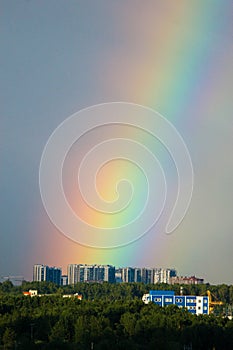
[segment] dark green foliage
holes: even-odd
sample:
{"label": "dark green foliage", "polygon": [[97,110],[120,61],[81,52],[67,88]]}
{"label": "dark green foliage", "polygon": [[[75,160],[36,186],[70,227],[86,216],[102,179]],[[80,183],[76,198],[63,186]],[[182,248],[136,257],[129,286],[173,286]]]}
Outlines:
{"label": "dark green foliage", "polygon": [[2,339],[4,347],[4,349],[12,349],[14,347],[16,338],[16,335],[13,329],[7,327],[4,332],[3,335]]}
{"label": "dark green foliage", "polygon": [[[75,349],[84,350],[93,348],[95,350],[113,350],[128,349],[145,350],[156,349],[173,350],[184,349],[184,345],[192,344],[192,350],[223,350],[233,350],[233,322],[221,314],[223,310],[219,309],[219,316],[199,316],[191,315],[186,309],[180,309],[174,305],[162,308],[154,304],[144,305],[141,300],[142,295],[152,289],[172,289],[179,293],[179,286],[156,285],[156,286],[132,283],[128,284],[92,284],[80,283],[74,286],[60,287],[50,283],[34,283],[25,282],[22,287],[14,287],[7,281],[0,285],[0,349],[65,349]],[[211,290],[217,297],[226,303],[231,303],[233,296],[233,287],[224,285],[218,286],[201,285],[203,286],[184,286],[185,294],[195,293],[200,294],[205,293],[207,289]],[[51,295],[41,297],[24,297],[21,290],[36,289],[40,292]],[[84,296],[82,301],[72,298],[63,298],[62,294],[80,292]]]}

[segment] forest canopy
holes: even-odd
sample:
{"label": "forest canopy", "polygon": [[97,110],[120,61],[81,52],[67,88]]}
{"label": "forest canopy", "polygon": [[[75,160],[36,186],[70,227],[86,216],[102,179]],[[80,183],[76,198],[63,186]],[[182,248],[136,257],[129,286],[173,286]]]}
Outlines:
{"label": "forest canopy", "polygon": [[[141,297],[151,289],[170,289],[179,294],[180,286],[162,285],[147,285],[140,283],[123,283],[117,284],[101,283],[79,283],[73,286],[67,286],[61,287],[49,282],[25,282],[19,287],[14,287],[9,280],[0,284],[0,348],[5,349],[93,349],[97,350],[122,349],[183,349],[191,344],[193,350],[223,349],[227,350],[233,349],[233,321],[226,317],[224,311],[233,301],[233,286],[222,285],[218,286],[202,285],[183,286],[183,294],[194,294],[199,295],[204,294],[210,289],[216,298],[224,302],[224,306],[217,310],[216,315],[202,316],[191,315],[186,309],[181,309],[174,305],[163,308],[151,303],[147,305],[143,304]],[[39,294],[49,294],[42,297],[35,297],[23,296],[22,292],[30,289],[37,289]],[[83,298],[81,301],[75,298],[63,298],[62,294],[73,294],[75,293],[82,294]]]}

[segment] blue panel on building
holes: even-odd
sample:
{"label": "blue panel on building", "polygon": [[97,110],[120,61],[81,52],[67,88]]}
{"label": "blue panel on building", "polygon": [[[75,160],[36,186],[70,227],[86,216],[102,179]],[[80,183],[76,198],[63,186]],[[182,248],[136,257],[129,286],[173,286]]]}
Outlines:
{"label": "blue panel on building", "polygon": [[150,290],[149,293],[151,295],[160,295],[160,296],[164,295],[168,296],[166,295],[171,296],[169,295],[174,296],[175,294],[175,292],[173,291],[155,290]]}
{"label": "blue panel on building", "polygon": [[208,297],[204,297],[203,300],[203,306],[204,304],[203,308],[203,312],[204,314],[208,314],[208,307],[209,309],[208,301]]}
{"label": "blue panel on building", "polygon": [[183,296],[176,296],[175,299],[175,305],[184,307],[185,305],[185,297]]}
{"label": "blue panel on building", "polygon": [[162,300],[162,296],[160,295],[153,295],[152,298],[152,302],[153,302],[160,306],[163,306]]}
{"label": "blue panel on building", "polygon": [[164,298],[164,306],[174,304],[174,295],[165,295]]}
{"label": "blue panel on building", "polygon": [[192,297],[193,298],[188,298],[187,296],[186,301],[187,305],[191,305],[196,304],[196,298]]}

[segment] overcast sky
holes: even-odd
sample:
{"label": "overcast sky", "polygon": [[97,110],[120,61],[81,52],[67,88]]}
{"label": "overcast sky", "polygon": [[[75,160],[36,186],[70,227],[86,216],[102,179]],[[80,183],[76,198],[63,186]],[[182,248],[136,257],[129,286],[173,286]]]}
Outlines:
{"label": "overcast sky", "polygon": [[[152,266],[175,267],[180,274],[195,274],[213,283],[233,283],[233,221],[232,217],[233,199],[232,182],[233,174],[232,71],[233,54],[232,41],[232,20],[231,1],[175,1],[138,1],[20,0],[0,0],[0,122],[0,158],[1,162],[0,183],[0,276],[21,275],[28,279],[32,279],[32,264],[39,263],[62,266],[64,272],[68,263],[110,263],[119,266]],[[193,198],[187,216],[175,234],[169,236],[154,231],[130,246],[108,251],[88,248],[71,241],[57,231],[51,223],[42,205],[39,188],[39,163],[44,146],[54,129],[65,119],[82,108],[96,104],[110,101],[128,101],[154,108],[174,124],[185,140],[190,152],[194,167],[195,179]]]}

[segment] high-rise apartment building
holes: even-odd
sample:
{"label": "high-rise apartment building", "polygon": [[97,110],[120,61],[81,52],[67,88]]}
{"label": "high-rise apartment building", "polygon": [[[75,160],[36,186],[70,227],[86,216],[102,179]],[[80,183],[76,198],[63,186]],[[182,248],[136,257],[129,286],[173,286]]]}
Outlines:
{"label": "high-rise apartment building", "polygon": [[79,265],[77,264],[69,264],[67,270],[68,279],[68,283],[69,285],[71,284],[75,284],[80,281],[80,272]]}
{"label": "high-rise apartment building", "polygon": [[115,283],[115,267],[110,265],[104,265],[104,281],[111,283]]}
{"label": "high-rise apartment building", "polygon": [[135,269],[131,267],[124,267],[126,268],[122,268],[122,282],[127,282],[125,283],[134,282],[135,276]]}
{"label": "high-rise apartment building", "polygon": [[146,284],[165,283],[170,283],[171,278],[176,275],[176,270],[172,269],[150,268],[141,268],[126,267],[122,268],[118,268],[117,271],[117,279],[118,281],[127,282],[141,282]]}
{"label": "high-rise apartment building", "polygon": [[62,274],[61,268],[54,267],[50,267],[45,265],[39,264],[35,264],[33,267],[33,281],[38,281],[40,282],[45,281],[49,281],[59,285],[61,284],[61,272]]}
{"label": "high-rise apartment building", "polygon": [[141,274],[141,268],[135,268],[134,271],[134,281],[137,282],[141,282],[142,281]]}
{"label": "high-rise apartment building", "polygon": [[97,265],[75,264],[69,264],[68,267],[67,271],[68,277],[68,284],[74,284],[78,282],[103,282],[105,281],[110,283],[114,283],[115,281],[115,267],[110,265]]}
{"label": "high-rise apartment building", "polygon": [[154,276],[156,269],[150,268],[141,268],[141,282],[142,282],[146,284],[153,284],[154,282]]}
{"label": "high-rise apartment building", "polygon": [[176,276],[176,270],[174,269],[166,269],[160,268],[162,269],[156,269],[154,276],[154,283],[163,283],[170,284],[171,282],[171,278]]}
{"label": "high-rise apartment building", "polygon": [[61,278],[62,272],[61,268],[53,267],[48,267],[47,281],[53,282],[54,283],[58,285],[61,285]]}
{"label": "high-rise apartment building", "polygon": [[48,266],[39,264],[35,264],[33,267],[33,281],[37,281],[41,282],[42,281],[46,281],[48,269]]}

